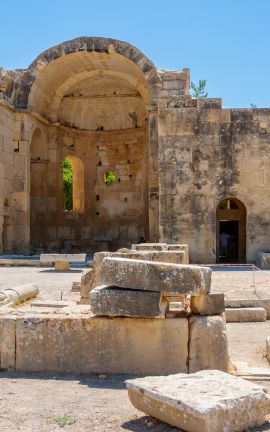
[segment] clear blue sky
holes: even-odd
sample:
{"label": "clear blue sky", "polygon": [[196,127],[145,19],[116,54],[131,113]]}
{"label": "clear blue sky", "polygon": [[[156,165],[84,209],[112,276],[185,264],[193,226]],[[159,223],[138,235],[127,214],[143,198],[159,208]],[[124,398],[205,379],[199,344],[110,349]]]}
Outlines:
{"label": "clear blue sky", "polygon": [[224,107],[249,107],[252,102],[259,107],[270,107],[270,88],[269,83],[270,61],[270,0],[112,0],[12,0],[1,2],[0,41],[0,66],[9,69],[27,67],[39,53],[60,42],[80,36],[101,36],[115,38],[129,42],[144,52],[159,68],[176,69],[187,67],[191,68],[191,79],[196,82],[201,78],[207,79],[207,89],[210,97],[222,97]]}

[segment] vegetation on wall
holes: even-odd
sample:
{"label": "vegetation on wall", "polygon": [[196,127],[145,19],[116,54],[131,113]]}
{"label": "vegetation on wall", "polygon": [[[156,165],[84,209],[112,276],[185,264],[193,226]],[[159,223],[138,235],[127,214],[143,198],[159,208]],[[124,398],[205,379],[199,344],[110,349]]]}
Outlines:
{"label": "vegetation on wall", "polygon": [[72,211],[73,207],[73,196],[72,198],[73,192],[73,175],[72,164],[70,160],[66,157],[63,162],[63,173],[64,193],[64,210],[67,211]]}
{"label": "vegetation on wall", "polygon": [[116,174],[111,170],[109,170],[104,173],[103,178],[104,182],[109,185],[114,183],[116,179]]}
{"label": "vegetation on wall", "polygon": [[199,84],[197,85],[193,82],[191,82],[191,89],[194,91],[191,93],[192,97],[197,98],[204,98],[208,97],[208,93],[206,92],[205,91],[206,84],[206,80],[199,80]]}

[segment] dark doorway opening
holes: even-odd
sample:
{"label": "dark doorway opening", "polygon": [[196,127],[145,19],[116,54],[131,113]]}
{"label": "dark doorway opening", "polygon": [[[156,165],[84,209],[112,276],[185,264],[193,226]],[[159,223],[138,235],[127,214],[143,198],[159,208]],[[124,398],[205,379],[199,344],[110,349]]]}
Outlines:
{"label": "dark doorway opening", "polygon": [[232,197],[230,198],[226,198],[219,202],[216,213],[216,259],[218,263],[246,263],[246,207],[237,199]]}
{"label": "dark doorway opening", "polygon": [[219,238],[219,249],[220,251],[219,262],[224,263],[234,263],[239,262],[239,221],[235,220],[230,220],[228,221],[220,221]]}

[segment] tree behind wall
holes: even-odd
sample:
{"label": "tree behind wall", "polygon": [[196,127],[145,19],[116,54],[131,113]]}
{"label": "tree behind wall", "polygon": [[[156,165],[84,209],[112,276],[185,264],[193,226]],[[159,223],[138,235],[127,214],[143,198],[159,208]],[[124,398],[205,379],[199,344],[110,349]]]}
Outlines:
{"label": "tree behind wall", "polygon": [[191,88],[193,92],[191,93],[192,97],[197,98],[206,98],[208,95],[207,91],[206,93],[205,90],[206,84],[206,80],[199,80],[199,84],[197,85],[193,82],[191,82]]}
{"label": "tree behind wall", "polygon": [[63,173],[64,193],[64,210],[67,211],[72,211],[73,207],[73,200],[72,198],[73,192],[72,188],[73,184],[73,179],[72,164],[70,160],[66,157],[63,162]]}

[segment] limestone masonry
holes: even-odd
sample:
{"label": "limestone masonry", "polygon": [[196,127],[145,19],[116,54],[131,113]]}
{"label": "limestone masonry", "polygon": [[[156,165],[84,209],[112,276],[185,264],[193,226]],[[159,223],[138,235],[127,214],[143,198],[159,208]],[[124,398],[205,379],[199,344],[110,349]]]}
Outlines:
{"label": "limestone masonry", "polygon": [[[255,261],[256,251],[269,248],[270,223],[269,202],[270,174],[270,109],[223,109],[220,98],[195,99],[189,95],[189,69],[174,71],[160,70],[138,49],[125,42],[107,38],[81,37],[57,45],[40,54],[27,69],[7,71],[0,67],[0,253],[21,253],[26,254],[48,252],[68,253],[81,252],[91,253],[95,250],[114,250],[140,242],[184,243],[189,245],[192,262],[239,261]],[[73,190],[72,209],[64,212],[63,195],[63,162],[66,157],[71,162],[73,173]],[[231,239],[224,249],[222,234],[228,235]],[[110,184],[106,180],[108,172],[113,180]]]}

